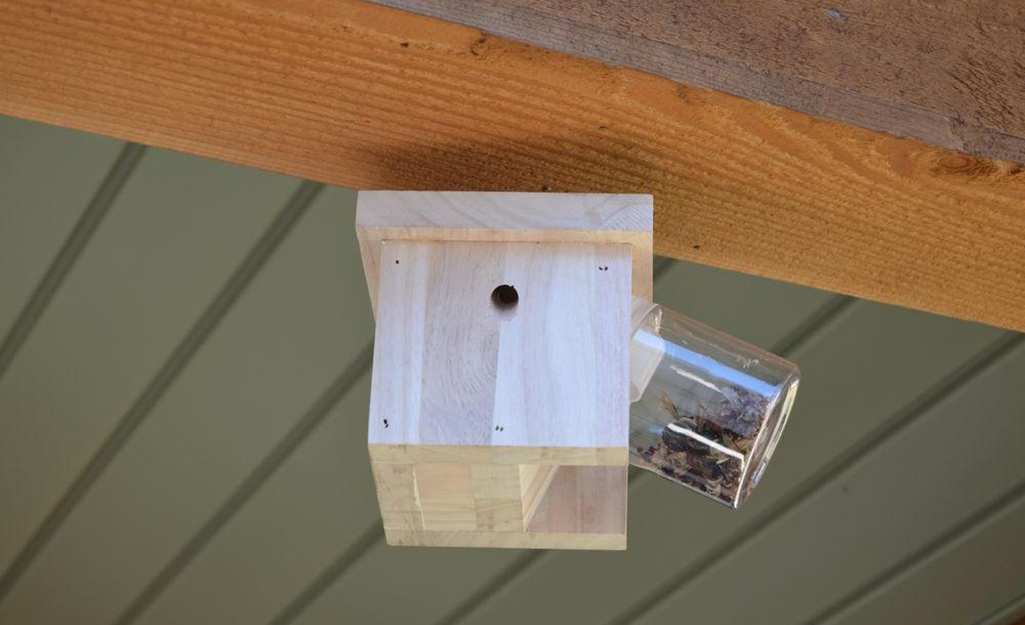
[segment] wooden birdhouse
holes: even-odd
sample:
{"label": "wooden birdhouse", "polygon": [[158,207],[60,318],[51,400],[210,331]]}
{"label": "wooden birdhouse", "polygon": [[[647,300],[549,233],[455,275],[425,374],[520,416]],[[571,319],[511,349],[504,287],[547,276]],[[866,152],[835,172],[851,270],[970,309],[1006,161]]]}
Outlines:
{"label": "wooden birdhouse", "polygon": [[647,195],[421,192],[361,192],[358,198],[356,226],[376,324],[368,444],[387,543],[405,545],[601,549],[625,549],[630,391],[630,322],[632,297],[652,298],[652,199]]}

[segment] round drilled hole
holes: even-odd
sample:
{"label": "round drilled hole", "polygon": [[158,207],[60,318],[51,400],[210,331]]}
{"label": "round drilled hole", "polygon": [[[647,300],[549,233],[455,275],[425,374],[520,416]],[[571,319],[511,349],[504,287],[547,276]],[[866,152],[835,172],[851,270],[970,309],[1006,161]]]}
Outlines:
{"label": "round drilled hole", "polygon": [[508,285],[499,285],[492,291],[491,298],[492,304],[499,310],[505,311],[514,308],[518,302],[519,297],[515,287]]}

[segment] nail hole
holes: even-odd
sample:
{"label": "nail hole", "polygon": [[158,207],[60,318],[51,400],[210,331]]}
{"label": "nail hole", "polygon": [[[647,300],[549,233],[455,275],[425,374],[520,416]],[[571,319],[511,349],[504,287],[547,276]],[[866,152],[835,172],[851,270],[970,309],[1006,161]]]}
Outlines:
{"label": "nail hole", "polygon": [[518,294],[515,288],[510,285],[500,285],[494,289],[491,295],[491,299],[494,306],[500,310],[509,310],[516,306],[518,302]]}
{"label": "nail hole", "polygon": [[388,428],[389,426],[388,420],[387,419],[383,419],[383,423],[385,428]]}
{"label": "nail hole", "polygon": [[400,262],[399,260],[395,260],[395,264],[397,265],[401,263]]}

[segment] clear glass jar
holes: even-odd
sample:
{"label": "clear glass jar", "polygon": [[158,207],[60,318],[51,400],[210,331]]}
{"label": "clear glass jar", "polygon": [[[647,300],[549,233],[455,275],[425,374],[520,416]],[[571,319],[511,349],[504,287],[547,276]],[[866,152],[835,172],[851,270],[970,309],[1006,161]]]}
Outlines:
{"label": "clear glass jar", "polygon": [[743,503],[762,476],[785,425],[800,381],[798,367],[793,363],[659,305],[641,300],[634,301],[631,352],[631,394],[630,433],[631,463],[683,485],[734,508]]}

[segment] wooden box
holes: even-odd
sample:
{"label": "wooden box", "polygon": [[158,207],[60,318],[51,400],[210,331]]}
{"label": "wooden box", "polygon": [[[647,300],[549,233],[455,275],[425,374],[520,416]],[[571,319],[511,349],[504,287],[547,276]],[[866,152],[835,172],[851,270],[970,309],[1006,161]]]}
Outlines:
{"label": "wooden box", "polygon": [[359,194],[356,224],[367,280],[377,320],[369,422],[369,449],[387,542],[397,545],[625,549],[628,452],[630,311],[633,296],[651,299],[651,196],[644,195],[400,192],[363,192]]}

